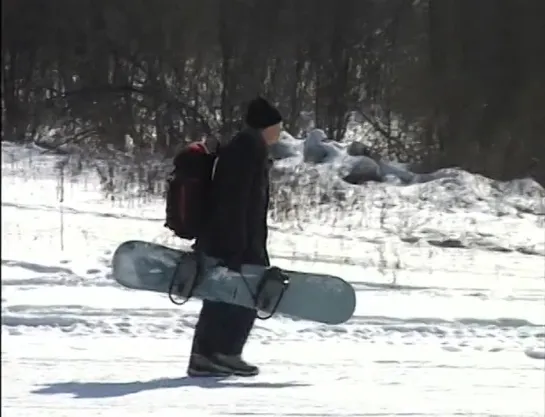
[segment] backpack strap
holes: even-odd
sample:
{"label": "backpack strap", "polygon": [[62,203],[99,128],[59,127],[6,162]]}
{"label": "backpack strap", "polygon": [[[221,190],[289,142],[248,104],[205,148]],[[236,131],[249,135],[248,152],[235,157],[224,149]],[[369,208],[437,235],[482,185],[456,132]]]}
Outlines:
{"label": "backpack strap", "polygon": [[219,159],[219,155],[218,157],[217,155],[213,163],[211,174],[211,180],[213,180],[215,176],[217,164]]}

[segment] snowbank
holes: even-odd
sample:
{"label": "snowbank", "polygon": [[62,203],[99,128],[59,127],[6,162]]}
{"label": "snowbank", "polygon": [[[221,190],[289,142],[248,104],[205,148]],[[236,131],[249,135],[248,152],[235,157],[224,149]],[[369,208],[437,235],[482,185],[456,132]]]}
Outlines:
{"label": "snowbank", "polygon": [[[271,148],[271,155],[276,161],[277,179],[281,178],[309,176],[311,182],[335,184],[334,188],[354,191],[362,188],[353,186],[372,182],[385,183],[382,188],[392,189],[391,185],[411,186],[397,192],[398,196],[410,199],[410,194],[418,195],[420,199],[437,201],[444,208],[479,206],[487,203],[502,211],[519,211],[545,216],[545,189],[532,179],[528,178],[503,182],[494,180],[456,168],[442,169],[434,172],[422,174],[412,172],[402,164],[385,160],[371,158],[364,145],[355,141],[348,146],[329,141],[322,130],[316,128],[303,139],[296,139],[284,132],[279,142]],[[364,188],[366,195],[369,186]]]}

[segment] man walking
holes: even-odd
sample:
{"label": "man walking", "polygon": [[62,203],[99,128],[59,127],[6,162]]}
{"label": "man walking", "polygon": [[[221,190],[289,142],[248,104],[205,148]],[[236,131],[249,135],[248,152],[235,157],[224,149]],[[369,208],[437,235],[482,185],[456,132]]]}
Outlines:
{"label": "man walking", "polygon": [[[269,202],[269,171],[271,164],[268,155],[268,146],[278,141],[282,126],[282,118],[278,110],[261,97],[249,102],[245,121],[246,127],[234,137],[230,143],[221,148],[210,190],[210,198],[206,225],[196,241],[196,249],[210,256],[218,258],[231,270],[240,271],[242,264],[270,265],[266,245],[268,232],[267,217]],[[256,310],[222,302],[204,300],[198,321],[196,325],[188,371],[189,376],[224,376],[228,375],[249,376],[258,375],[259,368],[242,360],[242,352],[257,315]]]}

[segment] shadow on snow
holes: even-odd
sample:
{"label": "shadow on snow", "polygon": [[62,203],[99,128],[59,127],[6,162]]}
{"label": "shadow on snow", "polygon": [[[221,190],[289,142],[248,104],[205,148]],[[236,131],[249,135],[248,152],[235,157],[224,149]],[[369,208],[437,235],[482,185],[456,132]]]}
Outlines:
{"label": "shadow on snow", "polygon": [[3,259],[1,263],[3,266],[12,267],[18,267],[30,270],[37,273],[46,274],[52,274],[63,273],[72,275],[76,275],[71,269],[62,267],[54,266],[47,266],[29,262]]}
{"label": "shadow on snow", "polygon": [[159,389],[191,387],[197,387],[210,389],[223,388],[285,388],[303,386],[310,386],[308,384],[293,382],[273,382],[245,381],[235,380],[231,378],[215,378],[205,377],[201,378],[189,377],[180,377],[178,378],[162,378],[145,381],[119,382],[72,382],[54,383],[32,391],[35,394],[51,395],[60,394],[70,394],[76,398],[105,398],[120,397],[141,392]]}

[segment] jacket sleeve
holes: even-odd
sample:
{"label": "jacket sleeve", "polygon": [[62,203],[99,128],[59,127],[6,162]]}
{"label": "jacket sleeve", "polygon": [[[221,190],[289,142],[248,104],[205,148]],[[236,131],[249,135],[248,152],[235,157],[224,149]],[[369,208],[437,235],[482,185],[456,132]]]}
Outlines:
{"label": "jacket sleeve", "polygon": [[242,134],[234,139],[220,154],[216,168],[215,176],[221,176],[218,202],[222,217],[223,226],[220,235],[227,253],[225,258],[226,264],[230,269],[239,270],[243,262],[244,253],[247,249],[248,217],[250,215],[252,191],[261,177],[258,173],[266,159],[265,154],[265,145],[261,143],[252,136]]}

